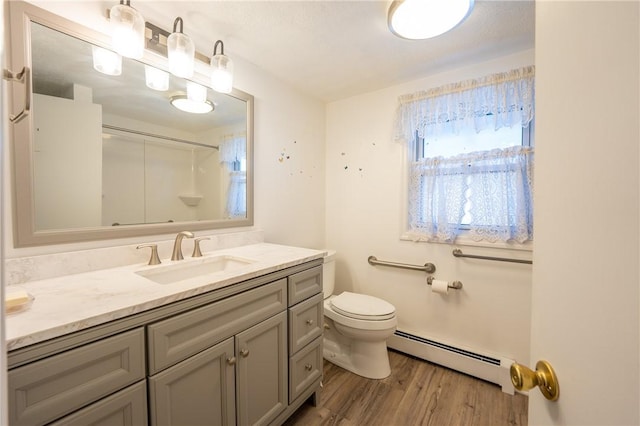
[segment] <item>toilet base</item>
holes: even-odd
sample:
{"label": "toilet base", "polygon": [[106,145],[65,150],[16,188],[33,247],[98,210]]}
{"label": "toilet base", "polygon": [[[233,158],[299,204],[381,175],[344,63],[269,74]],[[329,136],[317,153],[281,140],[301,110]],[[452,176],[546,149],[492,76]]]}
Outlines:
{"label": "toilet base", "polygon": [[332,327],[324,332],[323,351],[323,357],[328,361],[351,372],[366,378],[375,379],[382,379],[388,377],[391,372],[387,349],[386,340],[373,342],[348,339],[340,335]]}

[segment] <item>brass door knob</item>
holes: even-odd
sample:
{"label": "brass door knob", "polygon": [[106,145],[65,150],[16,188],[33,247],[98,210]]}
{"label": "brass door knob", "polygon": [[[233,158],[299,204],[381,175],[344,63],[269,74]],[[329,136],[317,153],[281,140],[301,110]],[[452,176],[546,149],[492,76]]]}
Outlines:
{"label": "brass door knob", "polygon": [[559,385],[556,374],[550,364],[547,361],[541,360],[536,363],[536,372],[527,367],[517,363],[512,364],[510,368],[510,374],[512,383],[517,391],[527,391],[536,386],[538,386],[543,395],[550,401],[556,401],[559,397]]}

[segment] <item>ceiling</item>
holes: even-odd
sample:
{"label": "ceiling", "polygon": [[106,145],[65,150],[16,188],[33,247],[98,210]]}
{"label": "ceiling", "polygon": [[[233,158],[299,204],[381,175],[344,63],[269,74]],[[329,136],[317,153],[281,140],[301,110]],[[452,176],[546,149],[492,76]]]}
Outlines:
{"label": "ceiling", "polygon": [[[498,1],[476,1],[473,11],[463,23],[448,33],[432,39],[416,41],[398,38],[388,31],[386,17],[389,1],[365,0],[354,1],[336,0],[279,1],[275,0],[252,1],[236,0],[206,1],[165,1],[132,0],[131,4],[143,14],[146,20],[170,31],[175,17],[180,16],[184,21],[184,32],[195,40],[197,51],[211,56],[214,41],[223,39],[226,55],[246,60],[305,93],[327,102],[341,99],[423,77],[428,74],[532,48],[534,44],[534,1],[526,0]],[[116,4],[116,0],[104,4],[108,7]]]}

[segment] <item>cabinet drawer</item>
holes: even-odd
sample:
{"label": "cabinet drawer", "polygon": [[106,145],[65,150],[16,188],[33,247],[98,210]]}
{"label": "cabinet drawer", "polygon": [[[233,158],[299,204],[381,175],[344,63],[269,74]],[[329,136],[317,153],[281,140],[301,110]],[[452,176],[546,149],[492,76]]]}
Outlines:
{"label": "cabinet drawer", "polygon": [[102,340],[8,371],[9,395],[9,424],[14,425],[31,425],[48,423],[125,387],[145,377],[144,350],[144,330],[140,328]]}
{"label": "cabinet drawer", "polygon": [[291,355],[296,352],[318,337],[322,335],[323,313],[323,294],[320,293],[294,306],[289,309],[289,351]]}
{"label": "cabinet drawer", "polygon": [[134,426],[147,425],[147,411],[146,382],[142,381],[99,401],[92,404],[56,422],[51,424],[51,426]]}
{"label": "cabinet drawer", "polygon": [[289,403],[292,403],[304,390],[318,379],[322,377],[323,360],[322,351],[322,338],[319,337],[299,352],[290,358],[289,367]]}
{"label": "cabinet drawer", "polygon": [[176,316],[153,324],[148,326],[149,374],[151,375],[161,370],[187,358],[277,313],[286,309],[286,278]]}
{"label": "cabinet drawer", "polygon": [[288,276],[288,296],[289,306],[293,305],[306,299],[322,291],[322,266],[318,266],[308,270]]}

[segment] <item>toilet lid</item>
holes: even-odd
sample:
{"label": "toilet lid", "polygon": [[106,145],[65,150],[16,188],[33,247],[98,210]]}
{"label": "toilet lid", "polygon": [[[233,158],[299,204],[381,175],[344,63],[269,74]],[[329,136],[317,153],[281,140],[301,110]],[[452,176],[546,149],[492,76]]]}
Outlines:
{"label": "toilet lid", "polygon": [[394,317],[395,313],[395,307],[391,304],[381,299],[372,296],[348,292],[344,292],[339,295],[332,298],[330,302],[333,309],[342,315],[352,318],[370,320],[386,320]]}

